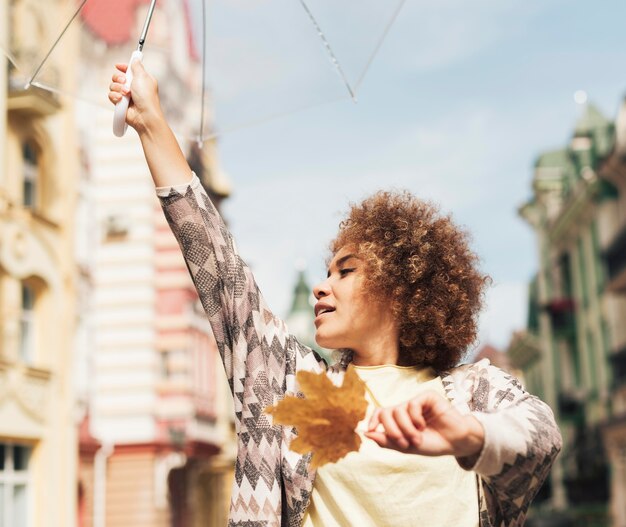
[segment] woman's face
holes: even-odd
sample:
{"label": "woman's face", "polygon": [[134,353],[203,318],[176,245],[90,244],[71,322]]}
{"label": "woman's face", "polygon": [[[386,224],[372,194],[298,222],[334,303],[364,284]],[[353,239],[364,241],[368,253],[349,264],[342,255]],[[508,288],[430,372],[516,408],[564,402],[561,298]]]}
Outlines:
{"label": "woman's face", "polygon": [[315,309],[316,342],[322,347],[329,349],[351,349],[356,353],[368,351],[373,341],[379,341],[382,336],[381,332],[386,333],[395,328],[389,303],[380,298],[365,291],[363,284],[365,273],[365,263],[356,252],[348,248],[342,248],[334,256],[330,264],[326,280],[314,287],[313,291],[317,301]]}

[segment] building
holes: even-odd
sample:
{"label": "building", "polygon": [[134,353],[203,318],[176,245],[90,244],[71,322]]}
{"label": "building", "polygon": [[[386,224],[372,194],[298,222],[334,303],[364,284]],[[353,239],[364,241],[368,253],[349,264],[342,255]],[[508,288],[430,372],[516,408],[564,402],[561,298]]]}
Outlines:
{"label": "building", "polygon": [[[78,170],[76,156],[66,154],[77,150],[72,103],[62,104],[56,96],[33,88],[26,89],[26,69],[16,69],[15,64],[26,66],[41,53],[38,46],[53,35],[59,21],[44,10],[46,0],[0,2],[0,44],[11,53],[14,62],[10,65],[4,55],[0,55],[0,404],[0,524],[13,527],[70,527],[76,524],[77,421],[74,378],[74,339],[76,324],[76,288],[74,255],[74,216]],[[71,60],[76,50],[76,32],[68,32],[67,60]],[[63,64],[51,60],[50,71],[59,71]],[[58,0],[59,7],[70,2]]]}
{"label": "building", "polygon": [[476,354],[473,358],[472,362],[478,362],[483,359],[488,359],[491,364],[505,371],[513,373],[507,353],[501,351],[489,344],[485,344],[479,348]]}
{"label": "building", "polygon": [[[612,442],[626,408],[620,406],[619,356],[626,342],[624,307],[620,283],[626,252],[620,237],[626,221],[620,156],[614,124],[589,103],[576,123],[571,140],[565,148],[542,153],[536,161],[533,182],[533,196],[519,211],[535,231],[539,257],[537,274],[529,286],[529,314],[527,331],[514,336],[508,351],[515,366],[523,370],[529,389],[543,397],[553,408],[563,434],[564,448],[555,465],[545,497],[553,507],[568,510],[576,524],[597,524],[626,525],[626,499],[618,491],[624,486],[624,474],[614,462],[620,456],[620,441]],[[613,474],[613,484],[609,485],[609,474]],[[606,509],[610,496],[611,508]]]}
{"label": "building", "polygon": [[626,101],[621,107],[616,123],[615,143],[612,151],[601,163],[599,175],[611,185],[611,200],[606,203],[603,213],[598,219],[598,240],[602,257],[603,285],[604,291],[601,308],[605,314],[608,364],[610,375],[609,389],[611,409],[610,416],[602,430],[610,468],[611,482],[611,497],[610,508],[613,525],[619,526],[626,525],[626,314],[626,156]]}
{"label": "building", "polygon": [[529,284],[527,326],[525,330],[515,332],[512,336],[507,350],[510,362],[518,368],[518,376],[524,385],[525,389],[546,401],[546,389],[544,379],[542,346],[539,333],[539,312],[537,296],[537,282],[536,277]]}
{"label": "building", "polygon": [[[89,227],[81,231],[78,254],[86,294],[81,315],[81,335],[88,344],[81,360],[89,382],[82,387],[89,423],[84,442],[86,449],[97,440],[93,463],[81,463],[80,483],[84,527],[225,525],[231,488],[233,428],[227,387],[215,341],[176,242],[164,219],[137,135],[131,130],[121,139],[111,133],[112,112],[90,106],[75,116],[81,139],[80,224]],[[92,97],[87,91],[100,90],[107,95],[101,79],[110,79],[114,63],[127,60],[138,41],[134,29],[144,20],[148,1],[133,2],[133,9],[111,10],[111,1],[91,0],[80,13],[82,25],[78,69],[86,81],[81,88],[85,99]],[[179,0],[158,2],[148,36],[151,48],[161,50],[151,56],[153,70],[169,72],[158,88],[163,99],[187,101],[186,93],[200,80],[198,59],[191,35],[189,14]],[[215,144],[183,144],[188,160],[217,204],[230,193],[230,188],[216,161]],[[177,130],[195,134],[184,103],[174,123]]]}
{"label": "building", "polygon": [[308,285],[304,270],[300,268],[297,278],[293,293],[292,304],[290,309],[285,319],[289,332],[297,338],[299,342],[313,349],[322,356],[327,363],[333,363],[332,351],[321,348],[315,343],[315,327],[314,322],[315,316],[313,304],[312,288]]}

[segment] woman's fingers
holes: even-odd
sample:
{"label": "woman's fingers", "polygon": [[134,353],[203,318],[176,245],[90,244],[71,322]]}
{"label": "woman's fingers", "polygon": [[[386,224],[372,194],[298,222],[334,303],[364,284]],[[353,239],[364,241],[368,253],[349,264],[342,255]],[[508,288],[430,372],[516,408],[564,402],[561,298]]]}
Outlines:
{"label": "woman's fingers", "polygon": [[383,432],[368,431],[365,434],[368,438],[374,441],[380,446],[384,448],[394,448],[391,442]]}
{"label": "woman's fingers", "polygon": [[123,84],[116,82],[112,82],[109,87],[110,92],[116,92],[126,94],[130,92],[130,90],[126,88]]}
{"label": "woman's fingers", "polygon": [[126,78],[125,74],[128,68],[127,64],[123,63],[119,63],[115,65],[118,71],[114,72],[112,76],[112,82],[109,87],[108,99],[114,104],[117,104],[122,99],[122,95],[128,95],[131,91],[125,87]]}
{"label": "woman's fingers", "polygon": [[126,77],[124,73],[119,73],[117,72],[112,75],[112,81],[115,83],[124,84],[126,81]]}
{"label": "woman's fingers", "polygon": [[383,409],[380,414],[380,420],[385,430],[385,436],[402,449],[408,448],[409,442],[400,429],[395,419],[394,408],[390,408],[388,409]]}
{"label": "woman's fingers", "polygon": [[123,95],[127,95],[131,92],[121,83],[116,81],[117,74],[113,76],[114,82],[110,83],[108,97],[112,103],[117,104],[121,100]]}
{"label": "woman's fingers", "polygon": [[380,424],[380,409],[376,409],[370,419],[368,426],[368,432],[372,432],[376,430],[376,429]]}
{"label": "woman's fingers", "polygon": [[445,397],[435,392],[430,391],[422,393],[404,404],[389,408],[377,409],[370,420],[366,436],[375,441],[379,446],[404,452],[432,456],[446,455],[450,454],[463,457],[478,454],[484,446],[484,431],[479,421],[474,416],[463,416],[453,408]]}
{"label": "woman's fingers", "polygon": [[[407,404],[396,407],[376,410],[370,421],[366,435],[377,442],[380,446],[405,451],[412,446],[417,446],[421,441],[421,435],[419,431],[412,422],[407,411]],[[377,430],[380,424],[384,428],[382,431]]]}
{"label": "woman's fingers", "polygon": [[421,434],[409,415],[408,410],[408,405],[400,406],[393,409],[393,415],[396,423],[402,434],[411,445],[418,446],[421,442]]}
{"label": "woman's fingers", "polygon": [[441,396],[434,392],[427,391],[405,403],[394,407],[378,409],[373,414],[368,427],[367,437],[375,441],[382,447],[390,448],[404,452],[421,453],[427,455],[440,455],[448,453],[450,449],[447,439],[440,434],[447,434],[436,421],[439,416],[444,413],[449,403]]}
{"label": "woman's fingers", "polygon": [[368,429],[365,433],[365,436],[375,441],[380,446],[386,448],[395,448],[395,446],[387,436],[387,431],[381,420],[383,409],[378,408],[373,413],[368,425]]}
{"label": "woman's fingers", "polygon": [[426,421],[423,414],[423,407],[425,400],[422,398],[417,397],[409,401],[407,405],[407,409],[408,415],[413,423],[417,428],[419,430],[423,431],[426,427]]}

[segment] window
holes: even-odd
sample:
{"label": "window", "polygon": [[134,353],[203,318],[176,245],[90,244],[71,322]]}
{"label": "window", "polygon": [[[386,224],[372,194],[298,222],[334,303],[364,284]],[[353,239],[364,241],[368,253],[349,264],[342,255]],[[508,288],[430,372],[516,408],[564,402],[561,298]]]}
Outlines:
{"label": "window", "polygon": [[187,359],[188,353],[184,350],[177,349],[173,350],[166,350],[161,352],[160,375],[161,373],[161,380],[176,383],[185,383],[189,381],[187,374]]}
{"label": "window", "polygon": [[38,163],[36,152],[29,143],[25,143],[22,148],[23,170],[23,203],[24,207],[33,208],[36,206],[37,192]]}
{"label": "window", "polygon": [[30,459],[31,448],[23,445],[7,443],[0,443],[0,527],[27,527],[28,521],[28,496],[29,488],[28,467]]}
{"label": "window", "polygon": [[27,363],[33,363],[35,356],[35,292],[33,288],[27,284],[22,283],[22,299],[20,323],[20,359]]}
{"label": "window", "polygon": [[161,358],[160,369],[161,379],[168,380],[170,376],[170,351],[161,351]]}

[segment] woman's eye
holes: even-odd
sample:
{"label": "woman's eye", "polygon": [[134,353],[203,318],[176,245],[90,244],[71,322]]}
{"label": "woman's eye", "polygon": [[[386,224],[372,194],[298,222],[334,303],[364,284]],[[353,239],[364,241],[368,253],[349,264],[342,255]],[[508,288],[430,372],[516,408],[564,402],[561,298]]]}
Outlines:
{"label": "woman's eye", "polygon": [[354,268],[344,268],[339,270],[339,273],[342,277],[355,270]]}

